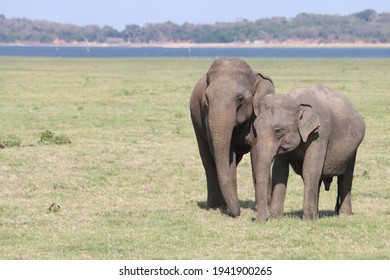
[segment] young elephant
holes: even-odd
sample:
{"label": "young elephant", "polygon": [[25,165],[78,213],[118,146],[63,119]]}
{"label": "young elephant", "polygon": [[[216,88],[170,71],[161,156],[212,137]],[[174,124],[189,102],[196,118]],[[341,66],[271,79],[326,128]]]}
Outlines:
{"label": "young elephant", "polygon": [[240,209],[237,192],[236,168],[245,153],[248,153],[251,148],[250,131],[252,120],[254,116],[253,103],[265,95],[274,93],[274,86],[271,79],[254,71],[245,61],[237,58],[215,60],[209,70],[196,84],[191,96],[190,105],[191,117],[198,144],[199,151],[205,171],[207,180],[207,204],[209,208],[227,207],[233,217],[240,216]]}
{"label": "young elephant", "polygon": [[[363,119],[350,102],[343,96],[322,85],[316,85],[308,88],[293,89],[288,95],[269,95],[261,99],[255,112],[257,117],[253,124],[257,135],[257,142],[251,152],[257,203],[257,220],[263,222],[267,220],[268,216],[283,216],[285,196],[290,164],[295,172],[303,177],[304,185],[303,218],[311,220],[319,217],[318,204],[319,188],[323,180],[327,191],[334,175],[337,176],[338,192],[336,203],[336,213],[342,215],[348,215],[352,214],[351,197],[351,189],[357,149],[363,139],[365,132],[365,124]],[[270,170],[273,160],[272,179],[272,186],[269,181]]]}

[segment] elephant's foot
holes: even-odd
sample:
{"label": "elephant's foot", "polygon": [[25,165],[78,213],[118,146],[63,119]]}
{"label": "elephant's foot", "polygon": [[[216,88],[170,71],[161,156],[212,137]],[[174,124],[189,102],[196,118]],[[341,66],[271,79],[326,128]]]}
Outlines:
{"label": "elephant's foot", "polygon": [[270,212],[270,217],[273,218],[282,218],[284,214],[284,207],[283,203],[277,205],[276,203],[271,203]]}
{"label": "elephant's foot", "polygon": [[344,201],[341,205],[339,201],[339,196],[336,201],[335,211],[336,215],[345,216],[352,215],[352,206],[350,200],[348,201]]}
{"label": "elephant's foot", "polygon": [[283,210],[279,210],[275,211],[276,210],[271,210],[270,213],[270,218],[276,218],[274,219],[283,218],[284,212]]}
{"label": "elephant's foot", "polygon": [[269,216],[269,212],[267,211],[258,211],[257,214],[256,218],[256,222],[263,223],[264,223],[268,220]]}
{"label": "elephant's foot", "polygon": [[318,210],[304,210],[302,219],[305,220],[314,220],[319,219],[319,214]]}
{"label": "elephant's foot", "polygon": [[269,219],[270,215],[270,204],[266,203],[262,203],[260,199],[259,201],[256,197],[255,202],[256,200],[255,207],[257,213],[256,217],[255,222],[264,223]]}
{"label": "elephant's foot", "polygon": [[343,216],[347,216],[352,215],[352,207],[341,207],[337,208],[336,206],[336,212],[335,210],[336,215]]}

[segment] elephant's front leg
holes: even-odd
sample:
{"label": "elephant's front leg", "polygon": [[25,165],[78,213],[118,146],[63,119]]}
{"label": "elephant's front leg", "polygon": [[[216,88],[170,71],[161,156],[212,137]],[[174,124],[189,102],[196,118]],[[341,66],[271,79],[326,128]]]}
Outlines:
{"label": "elephant's front leg", "polygon": [[[303,217],[301,217],[305,220],[312,220],[320,218],[319,217],[318,201],[319,193],[318,183],[316,184],[312,182],[317,181],[314,177],[311,181],[303,179],[305,180],[303,181],[308,181],[304,183],[304,192],[303,213]],[[319,179],[321,177],[318,177],[318,181]]]}
{"label": "elephant's front leg", "polygon": [[198,129],[195,129],[196,135],[198,142],[199,151],[206,175],[207,185],[207,208],[213,208],[226,207],[226,203],[222,194],[218,180],[216,166],[215,161],[210,150],[210,147],[207,140],[201,134]]}
{"label": "elephant's front leg", "polygon": [[289,174],[289,162],[284,156],[280,156],[275,158],[272,170],[272,192],[270,208],[270,217],[282,217],[284,213],[284,204],[286,192],[287,183]]}
{"label": "elephant's front leg", "polygon": [[319,217],[318,202],[319,204],[319,185],[321,177],[325,159],[326,153],[326,145],[316,142],[312,142],[306,152],[305,158],[303,164],[302,173],[302,177],[304,181],[304,191],[303,214],[303,220],[311,220],[318,219]]}
{"label": "elephant's front leg", "polygon": [[205,168],[206,172],[207,186],[207,206],[210,208],[226,208],[226,203],[221,191],[217,176],[217,173],[215,164],[212,158],[210,158],[210,164],[206,163]]}

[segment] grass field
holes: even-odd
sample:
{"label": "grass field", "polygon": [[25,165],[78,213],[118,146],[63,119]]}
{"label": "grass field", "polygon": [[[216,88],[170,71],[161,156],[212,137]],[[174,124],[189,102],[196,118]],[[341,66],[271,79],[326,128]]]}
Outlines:
{"label": "grass field", "polygon": [[[245,156],[238,169],[239,197],[242,209],[241,218],[234,219],[216,210],[206,210],[206,187],[205,178],[189,116],[189,97],[198,78],[206,72],[213,59],[99,59],[11,58],[1,57],[0,62],[0,141],[6,148],[0,150],[0,259],[316,259],[390,259],[390,59],[246,59],[252,67],[273,77],[278,93],[285,93],[295,87],[307,86],[320,82],[346,95],[363,115],[367,126],[366,136],[358,152],[352,198],[354,216],[337,218],[333,213],[336,195],[334,182],[329,192],[320,191],[320,219],[312,222],[300,221],[303,196],[303,184],[299,177],[291,173],[287,195],[285,218],[261,224],[254,223],[254,194],[249,156]],[[40,141],[46,131],[72,142],[63,145]]]}

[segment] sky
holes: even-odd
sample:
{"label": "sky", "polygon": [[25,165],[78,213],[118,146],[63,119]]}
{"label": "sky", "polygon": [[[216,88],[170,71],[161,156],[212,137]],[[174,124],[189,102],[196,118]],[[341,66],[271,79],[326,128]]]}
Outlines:
{"label": "sky", "polygon": [[142,26],[148,23],[163,23],[169,21],[178,24],[188,23],[201,24],[212,24],[216,22],[233,22],[244,19],[252,21],[259,19],[281,16],[291,18],[300,13],[330,14],[347,15],[367,9],[373,9],[379,12],[390,12],[390,0],[265,0],[188,0],[69,0],[0,0],[0,13],[7,18],[26,18],[34,20],[46,20],[83,26],[91,24],[102,26],[108,25],[120,31],[124,30],[125,26],[131,24]]}

